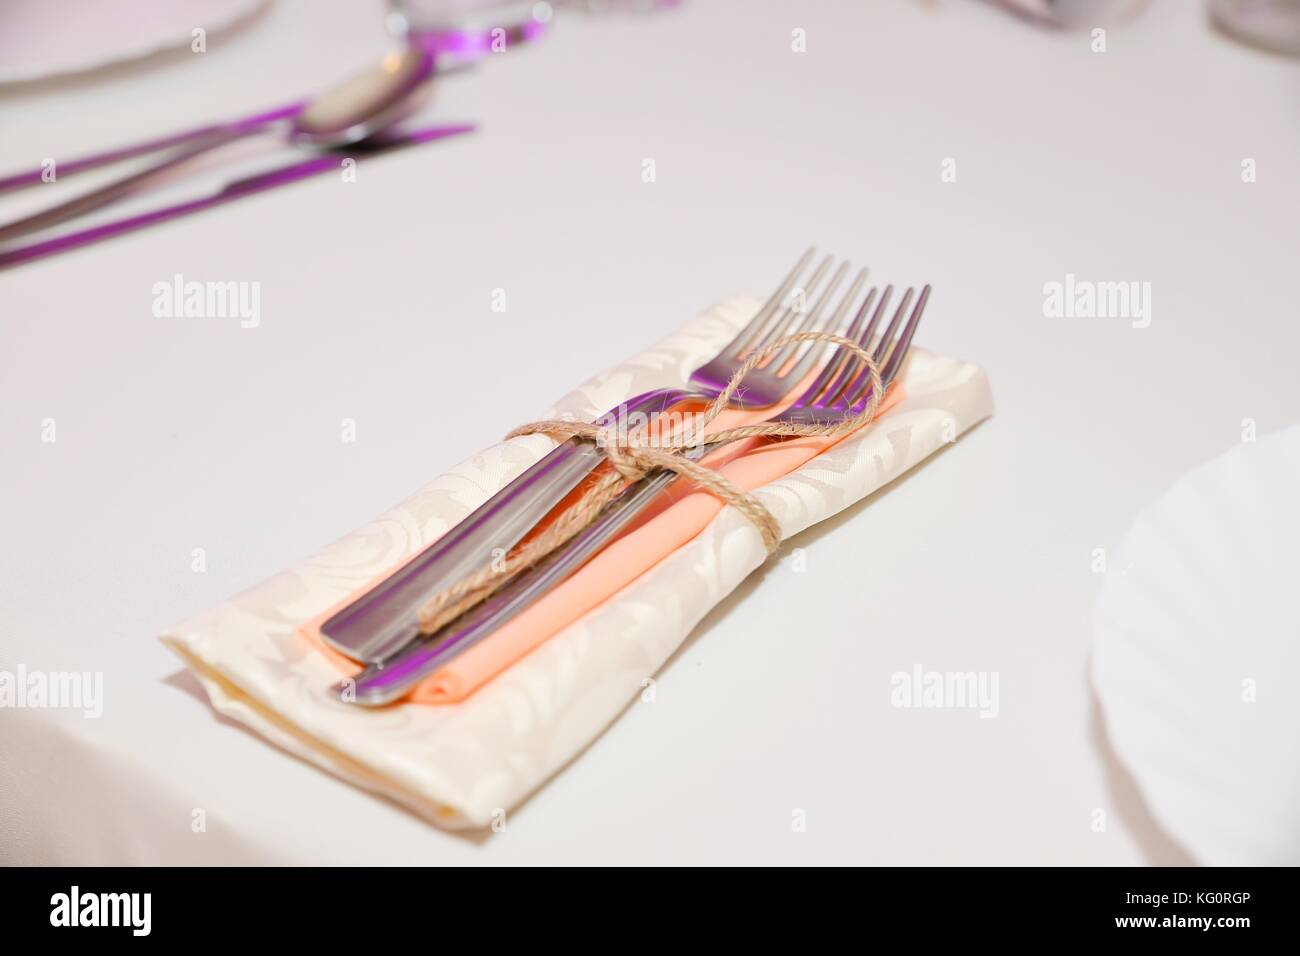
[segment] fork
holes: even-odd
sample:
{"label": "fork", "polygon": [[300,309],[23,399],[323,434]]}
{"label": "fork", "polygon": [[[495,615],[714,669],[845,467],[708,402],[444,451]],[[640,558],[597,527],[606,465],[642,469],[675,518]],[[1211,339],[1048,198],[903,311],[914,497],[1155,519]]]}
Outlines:
{"label": "fork", "polygon": [[[636,482],[608,505],[595,522],[562,548],[522,574],[482,604],[445,626],[438,634],[413,641],[387,661],[370,665],[355,677],[334,687],[344,701],[370,707],[382,706],[401,698],[426,676],[487,637],[571,576],[654,500],[656,496],[679,476],[666,470]],[[827,424],[849,419],[864,412],[872,396],[870,368],[855,354],[839,350],[795,403],[769,420],[776,423]],[[908,288],[871,357],[878,369],[883,392],[898,375],[930,296],[929,285],[924,287],[904,325],[902,320],[915,295]],[[844,336],[869,349],[893,291],[888,285],[877,301],[877,289],[869,290]],[[857,292],[849,291],[835,312],[842,315]],[[704,456],[707,446],[699,445],[685,453],[694,460]]]}
{"label": "fork", "polygon": [[[556,448],[388,578],[322,622],[318,632],[323,641],[346,656],[364,663],[379,663],[420,636],[417,611],[432,596],[485,565],[494,548],[509,551],[604,459],[604,452],[595,443],[572,438]],[[805,307],[829,270],[834,257],[824,256],[804,284],[796,286],[816,253],[810,247],[754,317],[717,355],[690,374],[688,389],[659,389],[636,396],[607,413],[600,421],[617,425],[641,415],[661,413],[686,400],[711,400],[721,392],[748,353],[793,332],[839,328],[850,302],[865,280],[865,269],[857,275],[839,306],[823,318],[828,305],[849,269],[843,261],[820,291],[812,308]],[[824,344],[792,343],[746,377],[744,394],[737,393],[731,406],[744,409],[767,407],[781,402],[809,374],[825,351]]]}

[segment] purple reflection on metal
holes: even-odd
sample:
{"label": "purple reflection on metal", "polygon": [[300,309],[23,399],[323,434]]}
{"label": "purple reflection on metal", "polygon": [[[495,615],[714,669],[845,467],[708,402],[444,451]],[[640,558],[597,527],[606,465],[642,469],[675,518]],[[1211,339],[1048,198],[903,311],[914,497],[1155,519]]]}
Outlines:
{"label": "purple reflection on metal", "polygon": [[[234,131],[250,131],[297,115],[306,105],[304,100],[235,121],[209,125],[151,140],[60,163],[56,173],[61,177],[191,142],[219,132]],[[6,192],[41,183],[44,170],[39,169],[0,178],[0,193]]]}
{"label": "purple reflection on metal", "polygon": [[363,150],[329,153],[230,183],[218,192],[202,198],[162,208],[15,249],[0,252],[0,270],[124,234],[300,180],[326,171],[339,169],[340,158],[347,155],[370,156],[396,149],[473,131],[475,127],[470,123],[422,129],[386,137]]}
{"label": "purple reflection on metal", "polygon": [[546,25],[538,20],[531,19],[522,24],[471,30],[437,31],[425,31],[413,30],[408,35],[408,42],[435,55],[449,54],[456,58],[464,60],[476,59],[498,51],[494,49],[494,44],[507,51],[512,45],[522,42],[529,42],[541,37],[546,31]]}

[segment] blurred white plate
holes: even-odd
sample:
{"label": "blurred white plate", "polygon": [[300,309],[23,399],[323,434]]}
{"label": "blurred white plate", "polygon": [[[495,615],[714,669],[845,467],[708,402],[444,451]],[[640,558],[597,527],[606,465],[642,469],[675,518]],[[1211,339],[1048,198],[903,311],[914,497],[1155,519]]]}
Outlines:
{"label": "blurred white plate", "polygon": [[4,0],[0,7],[0,83],[34,80],[62,74],[89,70],[192,44],[194,28],[204,28],[208,37],[256,11],[270,0],[69,0]]}
{"label": "blurred white plate", "polygon": [[1300,639],[1300,426],[1240,446],[1183,477],[1139,518],[1111,559],[1096,611],[1092,671],[1111,743],[1166,830],[1202,864],[1300,864]]}

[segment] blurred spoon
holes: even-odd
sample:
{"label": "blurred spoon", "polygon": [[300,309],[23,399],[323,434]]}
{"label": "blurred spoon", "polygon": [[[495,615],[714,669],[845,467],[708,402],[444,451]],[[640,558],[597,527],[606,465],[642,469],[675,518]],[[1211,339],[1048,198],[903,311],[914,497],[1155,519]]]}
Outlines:
{"label": "blurred spoon", "polygon": [[[412,47],[385,57],[380,65],[355,76],[297,108],[266,115],[273,120],[289,119],[286,138],[295,145],[319,149],[336,149],[364,142],[392,128],[420,105],[434,70],[434,55],[426,49]],[[197,131],[169,140],[170,144],[189,143],[156,164],[69,200],[0,227],[0,241],[38,231],[108,205],[166,171],[207,152],[243,138],[265,131],[269,124],[263,116]],[[130,148],[116,155],[130,154]]]}

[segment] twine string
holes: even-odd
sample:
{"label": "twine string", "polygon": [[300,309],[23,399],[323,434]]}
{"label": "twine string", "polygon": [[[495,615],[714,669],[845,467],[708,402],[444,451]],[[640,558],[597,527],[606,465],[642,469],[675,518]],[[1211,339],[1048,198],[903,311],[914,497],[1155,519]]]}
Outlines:
{"label": "twine string", "polygon": [[[751,353],[689,431],[648,442],[644,431],[619,438],[618,427],[563,420],[542,420],[523,425],[510,432],[507,438],[544,432],[559,441],[575,437],[596,442],[603,447],[612,467],[592,483],[585,493],[538,534],[511,550],[503,560],[486,566],[430,598],[418,611],[419,632],[428,636],[497,592],[515,577],[560,548],[591,524],[606,506],[629,485],[662,468],[689,479],[743,515],[758,530],[769,556],[780,547],[780,525],[763,503],[720,473],[683,455],[686,450],[712,444],[722,444],[746,438],[837,437],[855,431],[873,420],[884,392],[878,366],[859,342],[833,333],[805,332],[783,337]],[[864,408],[856,414],[823,423],[767,422],[704,434],[705,428],[725,410],[746,376],[766,358],[787,346],[801,342],[822,342],[848,350],[866,366],[870,380],[870,393]]]}

